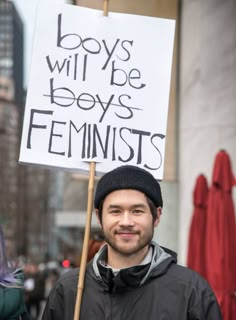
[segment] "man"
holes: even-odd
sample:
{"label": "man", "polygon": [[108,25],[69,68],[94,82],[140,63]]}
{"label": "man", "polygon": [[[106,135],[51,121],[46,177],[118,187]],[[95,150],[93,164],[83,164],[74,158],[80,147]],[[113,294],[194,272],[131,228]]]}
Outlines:
{"label": "man", "polygon": [[[87,266],[80,316],[80,320],[159,320],[218,320],[222,319],[216,299],[211,289],[207,283],[200,275],[189,269],[176,264],[176,254],[160,246],[152,240],[154,229],[159,223],[163,205],[161,192],[159,184],[150,173],[140,168],[132,166],[122,166],[104,175],[98,183],[95,194],[94,205],[96,214],[103,231],[106,243]],[[68,320],[73,319],[74,308],[75,304],[78,278],[78,269],[74,269],[63,276],[50,293],[43,316],[43,320]]]}

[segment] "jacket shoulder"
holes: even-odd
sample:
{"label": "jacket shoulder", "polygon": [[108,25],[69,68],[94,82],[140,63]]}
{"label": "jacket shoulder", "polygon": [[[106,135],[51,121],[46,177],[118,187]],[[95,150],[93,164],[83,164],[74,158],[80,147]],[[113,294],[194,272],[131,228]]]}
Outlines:
{"label": "jacket shoulder", "polygon": [[175,288],[175,292],[178,292],[179,297],[183,297],[188,300],[188,311],[189,319],[207,319],[222,320],[221,312],[214,293],[208,282],[197,272],[187,267],[172,263],[169,268],[163,279],[162,285],[168,288]]}
{"label": "jacket shoulder", "polygon": [[193,270],[187,267],[176,264],[172,264],[169,270],[168,275],[168,276],[173,278],[174,280],[175,278],[175,282],[184,283],[189,286],[193,285],[195,287],[201,289],[207,288],[211,289],[208,283],[200,274]]}
{"label": "jacket shoulder", "polygon": [[61,275],[57,281],[56,286],[57,287],[61,285],[64,286],[73,286],[77,283],[79,275],[79,268],[75,268],[75,269],[70,270]]}

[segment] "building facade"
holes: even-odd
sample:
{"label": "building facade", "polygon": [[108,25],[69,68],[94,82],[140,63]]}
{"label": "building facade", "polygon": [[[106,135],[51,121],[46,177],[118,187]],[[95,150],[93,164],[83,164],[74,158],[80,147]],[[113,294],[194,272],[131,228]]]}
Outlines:
{"label": "building facade", "polygon": [[23,74],[23,50],[24,30],[22,21],[13,3],[9,1],[1,1],[0,4],[0,98],[5,99],[8,101],[14,101],[15,105],[22,106],[24,101]]}
{"label": "building facade", "polygon": [[33,259],[42,259],[49,254],[48,250],[49,234],[51,215],[53,208],[50,201],[52,192],[51,185],[53,181],[53,175],[46,170],[23,166],[18,164],[19,153],[22,125],[23,120],[25,96],[23,82],[23,71],[24,65],[23,61],[24,33],[24,29],[23,24],[14,4],[10,1],[0,1],[0,222],[3,227],[10,259],[20,254]]}
{"label": "building facade", "polygon": [[10,251],[13,255],[15,252],[15,236],[18,224],[18,203],[19,199],[18,186],[18,172],[17,161],[19,149],[20,118],[20,109],[22,113],[23,97],[24,99],[23,87],[23,24],[12,2],[2,1],[0,3],[0,220],[3,225]]}

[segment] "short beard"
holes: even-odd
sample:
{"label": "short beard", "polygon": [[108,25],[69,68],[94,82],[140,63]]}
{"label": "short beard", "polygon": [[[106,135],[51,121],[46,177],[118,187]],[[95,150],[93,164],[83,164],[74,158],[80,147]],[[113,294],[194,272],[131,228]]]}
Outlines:
{"label": "short beard", "polygon": [[143,238],[140,239],[135,246],[131,246],[131,247],[126,249],[121,246],[117,245],[117,243],[113,237],[104,233],[104,237],[107,244],[115,251],[119,254],[126,257],[137,254],[140,251],[151,243],[153,237],[154,231],[154,227],[151,232]]}

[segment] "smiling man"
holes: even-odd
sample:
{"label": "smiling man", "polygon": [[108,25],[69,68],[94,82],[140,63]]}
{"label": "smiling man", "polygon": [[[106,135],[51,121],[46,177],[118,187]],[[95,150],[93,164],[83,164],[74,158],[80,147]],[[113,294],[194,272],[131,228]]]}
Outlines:
{"label": "smiling man", "polygon": [[135,190],[120,190],[118,191],[114,191],[107,195],[103,203],[102,209],[96,211],[100,223],[102,227],[105,239],[108,245],[107,250],[107,263],[115,268],[120,268],[129,267],[141,263],[141,262],[147,254],[149,250],[149,245],[153,236],[154,226],[158,225],[161,210],[160,206],[156,212],[156,208],[153,206],[155,217],[152,216],[147,198],[142,192]]}
{"label": "smiling man", "polygon": [[[163,205],[160,185],[149,172],[134,166],[122,166],[105,174],[98,183],[95,195],[94,204],[96,214],[103,231],[106,243],[87,266],[83,296],[80,314],[80,320],[186,320],[222,320],[221,313],[214,294],[206,281],[195,272],[187,268],[177,265],[176,254],[170,250],[160,246],[152,240],[154,229],[159,223]],[[50,293],[42,320],[72,320],[74,309],[78,279],[78,268],[65,274]]]}

